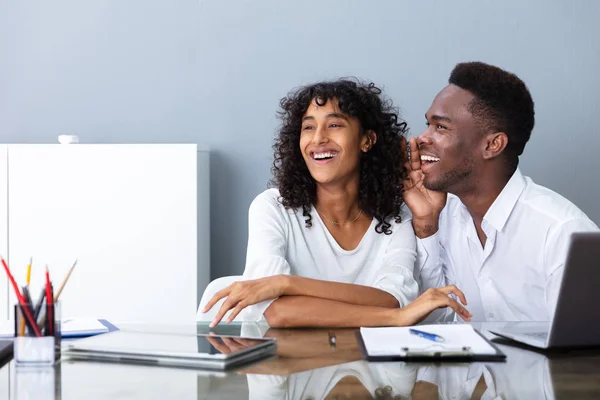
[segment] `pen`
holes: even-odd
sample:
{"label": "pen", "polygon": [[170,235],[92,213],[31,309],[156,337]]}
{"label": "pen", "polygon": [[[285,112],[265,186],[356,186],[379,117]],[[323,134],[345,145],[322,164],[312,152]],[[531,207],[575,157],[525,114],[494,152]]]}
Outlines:
{"label": "pen", "polygon": [[337,341],[336,336],[334,332],[329,331],[328,334],[328,338],[330,346],[332,350],[336,348],[336,345]]}
{"label": "pen", "polygon": [[25,326],[26,324],[29,331],[29,335],[33,334],[33,328],[29,320],[25,319],[25,314],[22,308],[28,308],[29,312],[33,314],[33,306],[31,298],[29,292],[28,286],[22,286],[22,293],[25,300],[25,304],[21,306],[21,312],[22,324],[21,329],[20,336],[25,336]]}
{"label": "pen", "polygon": [[22,293],[26,303],[28,306],[33,307],[33,303],[31,298],[28,286],[23,286],[22,289]]}
{"label": "pen", "polygon": [[44,288],[43,286],[41,296],[40,294],[39,299],[37,304],[35,307],[33,316],[35,321],[38,321],[38,318],[42,309],[42,305],[43,305],[46,292],[45,286]]}
{"label": "pen", "polygon": [[425,339],[430,340],[436,342],[445,342],[444,338],[436,334],[422,331],[410,328],[409,331],[410,334],[416,335]]}

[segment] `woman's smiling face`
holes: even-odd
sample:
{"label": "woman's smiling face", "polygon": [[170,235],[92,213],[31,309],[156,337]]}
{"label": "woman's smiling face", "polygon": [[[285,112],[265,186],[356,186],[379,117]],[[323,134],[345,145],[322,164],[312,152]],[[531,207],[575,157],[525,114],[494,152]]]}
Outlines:
{"label": "woman's smiling face", "polygon": [[311,175],[316,182],[321,184],[338,183],[346,182],[352,179],[358,178],[361,151],[366,151],[369,140],[368,136],[363,133],[359,120],[344,113],[339,110],[337,99],[329,99],[325,104],[319,105],[314,98],[303,116],[300,139],[300,149]]}

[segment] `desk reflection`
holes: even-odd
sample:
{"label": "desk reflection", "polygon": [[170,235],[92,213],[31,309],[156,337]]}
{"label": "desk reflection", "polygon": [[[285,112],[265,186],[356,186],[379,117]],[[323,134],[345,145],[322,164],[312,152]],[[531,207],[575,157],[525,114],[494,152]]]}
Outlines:
{"label": "desk reflection", "polygon": [[347,329],[338,329],[333,331],[336,338],[336,345],[332,349],[329,339],[330,331],[326,330],[295,329],[291,330],[272,329],[266,332],[265,337],[277,338],[278,348],[278,357],[238,372],[247,375],[249,399],[287,399],[291,400],[346,399],[409,399],[417,374],[417,367],[403,363],[368,363],[362,360],[355,338],[355,330]]}
{"label": "desk reflection", "polygon": [[286,376],[257,374],[247,374],[250,399],[278,399],[301,400],[334,399],[410,399],[417,372],[416,367],[400,363],[368,363],[363,360],[343,364],[294,373]]}
{"label": "desk reflection", "polygon": [[[555,398],[551,372],[551,360],[546,355],[528,348],[495,343],[507,356],[507,363],[474,363],[459,365],[424,366],[419,368],[413,398],[416,400],[425,399],[525,399],[529,400],[542,399],[550,400]],[[480,330],[484,336],[490,339],[498,338],[487,330],[493,326],[497,327],[499,323],[472,323],[473,327]]]}
{"label": "desk reflection", "polygon": [[31,399],[42,400],[56,400],[61,399],[61,364],[53,366],[23,367],[15,367],[14,389],[9,397],[13,400],[27,400]]}
{"label": "desk reflection", "polygon": [[[211,371],[120,363],[104,363],[63,359],[60,365],[51,372],[39,371],[40,376],[21,374],[12,361],[0,368],[0,399],[145,399],[211,400],[240,399],[375,399],[379,400],[412,399],[600,399],[600,349],[565,352],[540,352],[496,338],[486,330],[499,324],[472,324],[496,343],[507,356],[506,363],[422,364],[393,362],[389,363],[368,363],[362,360],[353,329],[271,329],[253,324],[247,324],[227,327],[229,334],[240,334],[255,337],[272,337],[278,340],[278,357],[266,360],[232,371]],[[138,324],[121,328],[156,332],[209,333],[207,326],[142,326]],[[224,341],[222,351],[245,345],[243,340]],[[330,334],[335,335],[335,346],[331,345]]]}

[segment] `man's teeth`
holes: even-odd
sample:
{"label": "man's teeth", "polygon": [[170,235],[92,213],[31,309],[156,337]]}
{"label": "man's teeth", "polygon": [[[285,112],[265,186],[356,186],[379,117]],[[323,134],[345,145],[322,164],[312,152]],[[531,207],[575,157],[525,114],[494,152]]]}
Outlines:
{"label": "man's teeth", "polygon": [[337,154],[338,153],[330,152],[326,152],[324,153],[314,153],[313,157],[316,159],[332,158],[336,156]]}
{"label": "man's teeth", "polygon": [[423,155],[421,155],[421,161],[436,162],[440,160],[439,158],[431,156]]}

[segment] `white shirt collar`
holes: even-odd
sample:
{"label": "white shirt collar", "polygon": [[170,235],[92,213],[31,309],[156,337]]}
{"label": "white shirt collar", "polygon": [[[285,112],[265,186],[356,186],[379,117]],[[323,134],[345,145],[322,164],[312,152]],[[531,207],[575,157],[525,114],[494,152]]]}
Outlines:
{"label": "white shirt collar", "polygon": [[502,231],[509,217],[526,185],[525,179],[519,169],[518,167],[501,192],[492,204],[486,213],[483,219],[489,223],[494,228],[498,231]]}
{"label": "white shirt collar", "polygon": [[[483,220],[485,221],[498,231],[502,231],[511,213],[526,185],[525,179],[519,169],[517,168],[501,192],[492,204],[484,216]],[[470,215],[465,205],[460,201],[461,206],[456,210],[459,214],[459,216],[464,224],[470,224],[472,220]],[[458,215],[454,214],[455,218]]]}

